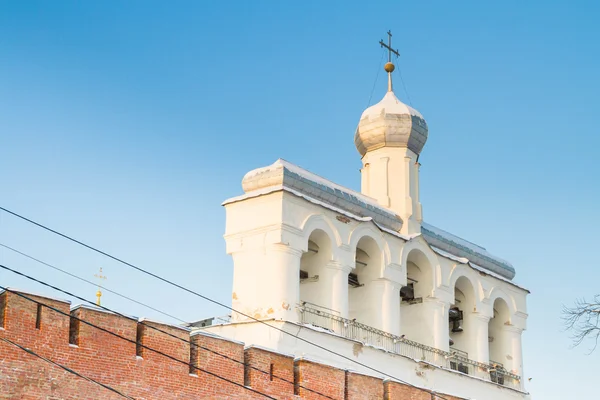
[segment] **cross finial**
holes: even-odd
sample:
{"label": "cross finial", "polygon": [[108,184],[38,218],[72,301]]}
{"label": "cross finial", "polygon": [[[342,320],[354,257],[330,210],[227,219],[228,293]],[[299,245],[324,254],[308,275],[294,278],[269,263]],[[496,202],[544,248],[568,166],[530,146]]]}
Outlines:
{"label": "cross finial", "polygon": [[391,60],[392,54],[394,54],[399,58],[399,52],[391,47],[392,45],[392,34],[389,29],[387,33],[388,37],[388,44],[384,43],[381,39],[379,43],[384,49],[385,47],[388,51],[388,61],[384,67],[385,71],[388,72],[388,92],[391,92],[393,90],[392,85],[392,80],[391,73],[394,71],[395,67]]}
{"label": "cross finial", "polygon": [[101,287],[100,282],[107,279],[107,277],[102,275],[102,269],[100,266],[99,273],[94,275],[99,281],[97,293],[96,292],[97,301],[96,303],[99,307],[101,304],[101,299],[102,293],[100,289]]}

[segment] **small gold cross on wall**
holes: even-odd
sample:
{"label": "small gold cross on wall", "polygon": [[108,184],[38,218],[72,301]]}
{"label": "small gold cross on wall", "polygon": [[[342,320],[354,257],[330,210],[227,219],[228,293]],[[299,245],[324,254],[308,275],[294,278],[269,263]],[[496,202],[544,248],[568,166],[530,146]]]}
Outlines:
{"label": "small gold cross on wall", "polygon": [[102,295],[100,282],[107,279],[107,277],[102,275],[102,269],[100,266],[99,273],[94,275],[94,277],[95,277],[99,280],[98,289],[96,293],[97,300],[96,303],[99,307],[101,304],[101,297]]}

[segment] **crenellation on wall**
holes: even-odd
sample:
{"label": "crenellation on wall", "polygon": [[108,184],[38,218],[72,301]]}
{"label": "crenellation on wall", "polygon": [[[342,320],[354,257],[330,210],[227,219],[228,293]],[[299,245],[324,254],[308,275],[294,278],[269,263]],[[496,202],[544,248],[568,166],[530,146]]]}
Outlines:
{"label": "crenellation on wall", "polygon": [[297,387],[296,392],[301,398],[310,399],[317,399],[321,400],[323,398],[317,392],[326,393],[331,397],[338,399],[343,399],[345,395],[345,370],[340,369],[327,365],[304,359],[296,359],[294,362],[296,370],[296,379]]}
{"label": "crenellation on wall", "polygon": [[[192,334],[191,339],[192,346],[197,345],[197,366],[202,369],[211,372],[242,385],[244,384],[244,370],[243,366],[244,360],[244,345],[239,343],[229,341],[218,338],[200,334]],[[198,374],[202,377],[202,371]]]}
{"label": "crenellation on wall", "polygon": [[[100,357],[112,354],[119,354],[124,357],[129,357],[134,358],[136,355],[137,321],[133,318],[125,317],[99,309],[88,307],[75,307],[71,312],[71,316],[79,319],[79,326],[78,345],[81,350],[90,351]],[[124,340],[115,335],[128,339]]]}
{"label": "crenellation on wall", "polygon": [[[51,348],[63,343],[67,346],[69,333],[69,314],[70,302],[27,293],[12,291],[3,292],[4,302],[4,327],[9,337],[18,338],[24,345],[30,345],[34,342],[40,342],[45,343],[47,348]],[[58,312],[48,307],[55,308]]]}
{"label": "crenellation on wall", "polygon": [[373,400],[382,399],[384,395],[384,386],[382,380],[372,376],[366,375],[351,371],[346,371],[346,378],[347,386],[345,400]]}
{"label": "crenellation on wall", "polygon": [[457,397],[442,393],[433,392],[429,392],[413,386],[409,386],[401,383],[389,380],[385,380],[384,383],[384,400],[441,400],[442,398],[446,400],[467,400],[462,398]]}
{"label": "crenellation on wall", "polygon": [[136,336],[146,348],[142,348],[143,356],[144,360],[159,360],[169,364],[173,372],[189,372],[189,367],[181,363],[169,360],[162,355],[149,349],[150,348],[185,362],[187,365],[190,361],[190,334],[188,329],[167,324],[157,322],[145,319],[138,322],[137,329],[142,332]]}
{"label": "crenellation on wall", "polygon": [[[205,331],[191,332],[185,328],[143,319],[143,324],[133,318],[125,317],[93,307],[74,307],[69,316],[70,303],[37,295],[26,294],[31,299],[61,311],[64,315],[43,306],[40,329],[35,328],[37,304],[14,293],[0,293],[0,304],[5,303],[5,329],[0,330],[0,336],[27,346],[33,351],[100,382],[111,386],[135,398],[158,400],[196,398],[229,399],[255,399],[263,397],[243,388],[243,385],[280,399],[322,399],[324,394],[327,398],[350,400],[355,399],[431,399],[430,395],[420,389],[320,363],[306,358],[297,358],[279,351],[252,345],[245,348],[244,343],[224,338]],[[6,399],[35,398],[55,398],[68,399],[87,398],[110,400],[117,398],[105,389],[88,383],[5,342],[0,342],[0,392]],[[143,357],[136,357],[136,342],[139,338],[145,346],[164,352],[180,361],[171,360],[146,348]],[[89,325],[86,322],[123,336],[133,342],[127,341]],[[77,330],[74,324],[78,318],[82,319]],[[455,397],[443,395],[450,400],[462,400]],[[190,365],[206,371],[194,370]]]}
{"label": "crenellation on wall", "polygon": [[244,384],[264,393],[275,395],[280,399],[290,399],[294,398],[294,361],[293,357],[285,355],[265,349],[256,347],[247,347],[244,352],[245,374]]}
{"label": "crenellation on wall", "polygon": [[385,395],[384,400],[431,400],[432,398],[431,394],[424,392],[420,392],[415,390],[409,386],[403,385],[393,381],[387,381],[383,383],[385,384],[384,389]]}

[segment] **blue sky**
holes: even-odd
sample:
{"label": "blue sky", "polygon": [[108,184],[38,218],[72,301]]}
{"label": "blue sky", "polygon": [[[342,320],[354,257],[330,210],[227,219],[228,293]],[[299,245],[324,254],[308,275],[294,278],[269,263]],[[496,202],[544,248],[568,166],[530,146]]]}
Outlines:
{"label": "blue sky", "polygon": [[[422,112],[429,124],[429,139],[421,156],[421,197],[426,221],[482,245],[516,265],[516,282],[531,288],[529,328],[524,335],[525,375],[534,379],[527,385],[534,398],[546,400],[583,398],[594,392],[600,351],[587,355],[590,344],[574,349],[559,317],[562,304],[600,292],[596,249],[600,171],[596,158],[600,141],[597,128],[600,57],[600,31],[595,17],[600,10],[594,2],[541,1],[519,2],[281,2],[154,2],[150,1],[54,2],[17,1],[0,3],[0,205],[47,224],[223,302],[230,304],[232,262],[225,252],[223,199],[242,193],[240,180],[248,170],[274,162],[279,156],[357,191],[360,187],[360,157],[353,144],[354,131],[362,110],[382,97],[386,87],[378,42],[390,28],[401,57],[398,63],[407,91],[396,76],[396,95]],[[88,278],[103,266],[109,287],[189,320],[227,312],[0,213],[0,241]],[[96,290],[4,250],[0,250],[0,261],[91,298]],[[165,318],[105,293],[104,304],[138,316]],[[48,290],[0,271],[1,284],[53,294]]]}

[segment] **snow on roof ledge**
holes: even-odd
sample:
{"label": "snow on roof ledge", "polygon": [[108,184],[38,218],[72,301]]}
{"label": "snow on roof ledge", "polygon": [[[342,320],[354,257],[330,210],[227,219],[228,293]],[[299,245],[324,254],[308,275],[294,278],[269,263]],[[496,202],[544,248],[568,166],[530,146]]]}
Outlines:
{"label": "snow on roof ledge", "polygon": [[451,260],[456,261],[462,264],[468,264],[469,262],[468,258],[454,256],[453,254],[449,253],[438,248],[430,245],[430,246],[434,252],[442,256]]}
{"label": "snow on roof ledge", "polygon": [[378,204],[376,200],[365,195],[343,187],[279,158],[273,165],[251,171],[245,175],[242,181],[242,186],[246,195],[227,200],[224,205],[243,200],[255,193],[265,194],[273,192],[277,188],[282,187],[288,191],[292,190],[300,194],[362,218],[372,218],[374,222],[396,232],[400,231],[402,224],[401,218],[393,211]]}
{"label": "snow on roof ledge", "polygon": [[430,245],[431,249],[436,253],[441,256],[460,263],[468,265],[477,271],[482,273],[493,277],[509,284],[525,291],[529,292],[529,290],[523,286],[519,285],[514,282],[478,265],[471,262],[466,258],[462,257],[458,257],[453,255],[434,246]]}
{"label": "snow on roof ledge", "polygon": [[[403,224],[402,219],[391,210],[378,204],[376,200],[355,191],[345,188],[282,159],[278,159],[275,163],[269,166],[256,169],[247,173],[242,180],[242,186],[245,191],[244,195],[228,199],[222,205],[227,205],[233,203],[283,190],[305,199],[315,204],[360,221],[372,220],[381,230],[407,240],[413,238],[399,234]],[[505,279],[512,280],[515,275],[515,269],[509,262],[491,254],[484,248],[443,230],[423,222],[421,229],[421,233],[426,241],[431,245],[455,257],[468,259],[485,269]]]}
{"label": "snow on roof ledge", "polygon": [[513,281],[503,277],[476,264],[472,262],[467,263],[474,269],[480,272],[498,279],[508,283],[512,285],[529,293],[531,292],[525,287],[515,283]]}
{"label": "snow on roof ledge", "polygon": [[492,272],[508,280],[512,280],[515,275],[515,268],[507,261],[491,254],[484,248],[443,230],[426,223],[422,223],[421,231],[425,239],[430,245],[457,257],[463,257],[487,270]]}
{"label": "snow on roof ledge", "polygon": [[370,217],[362,217],[346,211],[301,193],[295,190],[287,188],[281,185],[277,185],[269,188],[259,189],[249,193],[226,200],[222,205],[225,205],[239,201],[272,193],[279,191],[284,191],[304,199],[312,203],[323,207],[345,216],[361,222],[372,222],[382,231],[407,241],[421,235],[421,233],[406,235],[388,228],[376,222]]}
{"label": "snow on roof ledge", "polygon": [[242,185],[245,192],[248,192],[260,187],[270,186],[269,182],[257,182],[254,178],[260,177],[261,179],[265,179],[263,174],[273,171],[278,171],[282,169],[286,169],[310,180],[324,186],[346,192],[375,207],[382,208],[377,202],[377,200],[363,194],[337,184],[329,180],[285,160],[280,158],[271,165],[255,169],[247,173],[242,180]]}

